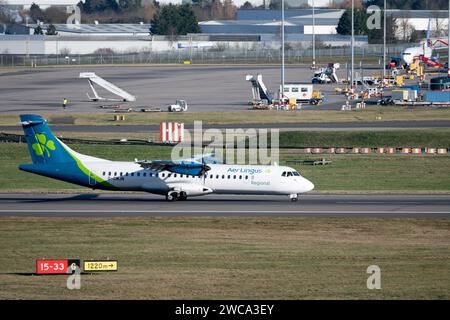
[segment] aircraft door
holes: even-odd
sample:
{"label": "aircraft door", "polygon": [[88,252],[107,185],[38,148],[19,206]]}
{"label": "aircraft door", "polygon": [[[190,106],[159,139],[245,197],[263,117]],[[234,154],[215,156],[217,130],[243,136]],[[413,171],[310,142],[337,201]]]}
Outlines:
{"label": "aircraft door", "polygon": [[90,173],[89,176],[89,184],[90,186],[94,186],[96,183],[96,181],[92,173]]}

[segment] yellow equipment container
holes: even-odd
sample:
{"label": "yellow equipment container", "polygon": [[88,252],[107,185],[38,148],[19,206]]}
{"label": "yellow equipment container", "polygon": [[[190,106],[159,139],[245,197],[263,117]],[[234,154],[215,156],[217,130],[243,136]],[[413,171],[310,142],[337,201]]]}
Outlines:
{"label": "yellow equipment container", "polygon": [[320,99],[322,98],[321,93],[320,91],[316,90],[314,90],[312,94],[312,99]]}
{"label": "yellow equipment container", "polygon": [[397,86],[402,86],[403,84],[404,79],[403,76],[400,75],[399,77],[399,75],[395,77],[395,81]]}
{"label": "yellow equipment container", "polygon": [[417,76],[421,77],[422,76],[424,75],[424,68],[422,65],[418,67],[417,72]]}
{"label": "yellow equipment container", "polygon": [[296,98],[294,97],[290,97],[289,100],[289,106],[295,106],[297,105]]}

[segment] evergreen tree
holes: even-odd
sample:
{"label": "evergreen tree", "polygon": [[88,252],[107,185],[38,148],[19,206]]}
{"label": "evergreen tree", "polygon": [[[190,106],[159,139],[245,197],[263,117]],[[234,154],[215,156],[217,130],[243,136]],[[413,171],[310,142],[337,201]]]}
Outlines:
{"label": "evergreen tree", "polygon": [[190,5],[179,5],[177,6],[170,4],[160,8],[151,22],[151,26],[150,31],[152,34],[165,35],[185,35],[188,33],[200,33],[200,28],[197,19],[194,14]]}
{"label": "evergreen tree", "polygon": [[35,21],[37,22],[38,20],[41,21],[43,20],[44,14],[42,10],[40,9],[39,5],[38,5],[33,2],[31,6],[30,7],[29,13],[31,18]]}
{"label": "evergreen tree", "polygon": [[[370,43],[383,43],[383,38],[384,28],[382,24],[380,29],[367,29],[367,22],[369,15],[366,10],[366,8],[362,8],[360,9],[355,9],[354,18],[354,31],[355,35],[367,35]],[[339,21],[338,25],[336,29],[337,33],[343,35],[351,35],[351,9],[347,9],[341,17]],[[387,17],[386,31],[387,37],[387,43],[394,43],[397,41],[395,37],[397,27],[395,19],[391,17]],[[383,21],[383,12],[380,19]]]}
{"label": "evergreen tree", "polygon": [[341,35],[350,35],[351,33],[351,11],[350,9],[346,9],[340,18],[338,24],[336,28],[337,33]]}
{"label": "evergreen tree", "polygon": [[119,6],[116,0],[85,0],[84,4],[81,0],[78,5],[82,10],[82,11],[86,13],[90,13],[101,12],[107,10],[117,11],[119,10]]}

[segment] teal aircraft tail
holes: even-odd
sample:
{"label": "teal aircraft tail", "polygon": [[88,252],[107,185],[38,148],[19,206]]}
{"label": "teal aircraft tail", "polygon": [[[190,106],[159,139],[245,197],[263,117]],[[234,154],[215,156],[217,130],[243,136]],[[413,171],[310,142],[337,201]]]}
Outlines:
{"label": "teal aircraft tail", "polygon": [[111,184],[89,170],[80,159],[80,157],[89,161],[107,161],[102,159],[92,157],[79,154],[72,150],[57,138],[50,129],[45,119],[38,115],[27,114],[19,116],[22,124],[30,155],[32,160],[32,164],[23,164],[19,165],[19,169],[25,171],[88,187],[94,188],[111,189],[118,189]]}
{"label": "teal aircraft tail", "polygon": [[46,121],[40,115],[34,115],[27,114],[19,116],[22,124],[28,146],[29,152],[31,156],[33,164],[44,164],[59,163],[72,162],[74,160],[66,149],[55,136],[50,129]]}

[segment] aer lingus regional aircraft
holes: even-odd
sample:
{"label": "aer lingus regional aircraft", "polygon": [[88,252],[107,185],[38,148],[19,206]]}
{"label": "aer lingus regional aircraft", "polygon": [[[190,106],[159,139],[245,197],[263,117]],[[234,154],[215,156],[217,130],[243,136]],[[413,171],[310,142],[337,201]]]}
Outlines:
{"label": "aer lingus regional aircraft", "polygon": [[208,163],[206,157],[196,158],[185,160],[159,160],[127,162],[107,160],[85,155],[76,152],[54,136],[46,121],[40,115],[20,115],[21,123],[23,127],[33,164],[21,164],[18,169],[94,189],[112,190],[139,191],[165,195],[167,201],[184,200],[191,196],[199,196],[213,193],[226,194],[288,195],[292,201],[297,201],[298,194],[310,191],[314,188],[313,184],[292,168],[283,166],[243,165],[233,165]]}

